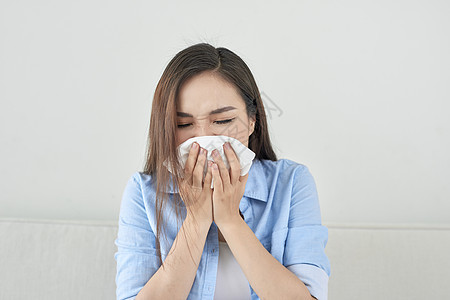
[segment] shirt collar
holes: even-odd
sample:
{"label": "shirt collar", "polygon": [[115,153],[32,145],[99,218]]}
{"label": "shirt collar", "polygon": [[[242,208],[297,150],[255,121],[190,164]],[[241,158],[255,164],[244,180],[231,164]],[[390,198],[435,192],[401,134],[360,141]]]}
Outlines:
{"label": "shirt collar", "polygon": [[[255,158],[252,162],[244,193],[245,197],[267,202],[268,194],[268,188],[263,164],[261,160]],[[169,180],[169,193],[174,194],[173,187],[171,180]],[[176,188],[176,193],[178,193],[178,188]]]}

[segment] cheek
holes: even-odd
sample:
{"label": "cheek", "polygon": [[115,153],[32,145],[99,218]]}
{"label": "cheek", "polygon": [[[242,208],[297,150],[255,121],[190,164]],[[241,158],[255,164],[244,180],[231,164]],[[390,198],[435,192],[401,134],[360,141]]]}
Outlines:
{"label": "cheek", "polygon": [[251,128],[249,127],[245,124],[240,124],[240,125],[236,133],[236,138],[242,141],[248,139],[248,135]]}
{"label": "cheek", "polygon": [[180,130],[177,130],[176,133],[176,139],[177,147],[189,138],[188,134],[184,133]]}
{"label": "cheek", "polygon": [[180,134],[177,130],[176,135],[176,142],[177,148],[182,142],[182,134]]}

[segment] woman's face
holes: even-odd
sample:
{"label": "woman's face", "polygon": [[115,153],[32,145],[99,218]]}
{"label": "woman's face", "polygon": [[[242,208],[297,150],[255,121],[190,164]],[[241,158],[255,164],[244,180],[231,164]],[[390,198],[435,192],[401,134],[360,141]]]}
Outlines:
{"label": "woman's face", "polygon": [[248,118],[244,101],[235,89],[231,84],[210,72],[204,72],[191,78],[184,83],[180,91],[177,106],[177,146],[192,137],[220,135],[230,136],[238,140],[243,144],[248,147],[248,140],[254,129],[255,118]]}

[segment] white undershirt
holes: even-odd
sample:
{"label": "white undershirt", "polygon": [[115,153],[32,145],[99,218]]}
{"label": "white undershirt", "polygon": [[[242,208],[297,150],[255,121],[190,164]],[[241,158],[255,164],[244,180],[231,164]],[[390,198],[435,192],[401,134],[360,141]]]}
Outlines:
{"label": "white undershirt", "polygon": [[226,300],[230,299],[237,300],[251,300],[249,284],[240,266],[234,257],[227,243],[219,241],[219,258],[214,300]]}

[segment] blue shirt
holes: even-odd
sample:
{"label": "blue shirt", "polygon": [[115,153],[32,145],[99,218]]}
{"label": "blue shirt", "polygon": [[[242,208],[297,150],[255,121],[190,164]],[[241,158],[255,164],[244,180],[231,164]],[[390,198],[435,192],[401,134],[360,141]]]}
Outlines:
{"label": "blue shirt", "polygon": [[[239,206],[247,224],[267,251],[283,265],[297,276],[306,286],[312,295],[320,300],[327,299],[328,289],[328,279],[330,275],[330,263],[324,251],[328,238],[328,229],[321,224],[321,215],[315,182],[309,170],[306,166],[287,159],[280,159],[276,161],[254,159],[249,172],[244,194]],[[135,172],[128,181],[123,194],[120,211],[117,237],[115,243],[118,249],[114,256],[117,263],[116,284],[117,300],[134,299],[139,292],[160,266],[155,247],[156,217],[154,207],[155,203],[156,185],[152,180],[151,176],[140,172]],[[216,282],[219,253],[218,229],[214,221],[209,230],[197,272],[188,299],[213,299]],[[161,238],[161,254],[164,261],[182,224],[177,222],[173,210],[163,211],[167,226],[166,232],[169,243]],[[251,300],[260,299],[249,284]],[[170,182],[169,198],[175,193]],[[187,215],[185,206],[183,219]]]}

